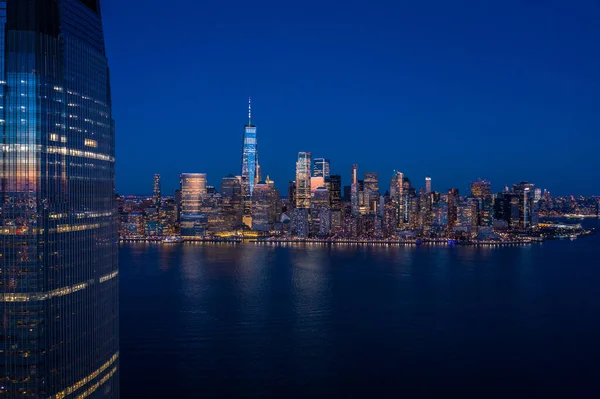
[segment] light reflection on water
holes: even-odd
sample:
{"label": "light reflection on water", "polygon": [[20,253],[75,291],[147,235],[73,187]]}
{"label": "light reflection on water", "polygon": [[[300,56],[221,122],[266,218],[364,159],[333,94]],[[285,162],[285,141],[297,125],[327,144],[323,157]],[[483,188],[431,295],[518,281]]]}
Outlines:
{"label": "light reflection on water", "polygon": [[[121,339],[123,397],[172,397],[174,387],[181,392],[202,388],[203,397],[233,397],[314,395],[351,395],[366,389],[374,395],[396,392],[400,383],[405,394],[481,393],[490,387],[510,395],[506,381],[536,388],[536,393],[555,394],[563,389],[589,390],[600,353],[597,337],[600,332],[600,270],[595,265],[598,236],[578,240],[549,242],[541,245],[510,247],[384,246],[212,244],[125,244],[121,246]],[[145,372],[147,368],[161,370],[161,378],[148,390]],[[555,381],[552,389],[544,390],[548,381]]]}

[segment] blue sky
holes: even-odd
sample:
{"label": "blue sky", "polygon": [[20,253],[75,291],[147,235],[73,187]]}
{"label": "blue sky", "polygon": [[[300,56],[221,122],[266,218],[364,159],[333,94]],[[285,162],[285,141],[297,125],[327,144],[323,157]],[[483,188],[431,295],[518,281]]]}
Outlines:
{"label": "blue sky", "polygon": [[103,0],[103,13],[113,92],[113,112],[117,128],[117,190],[121,193],[151,193],[153,173],[161,173],[165,195],[177,187],[180,172],[207,172],[209,183],[218,186],[223,175],[240,173],[242,134],[246,118],[247,96],[252,96],[255,123],[258,129],[259,157],[263,173],[270,175],[282,191],[293,178],[297,151],[311,151],[314,157],[330,157],[332,172],[341,174],[343,185],[349,182],[351,164],[358,163],[360,176],[365,171],[379,172],[381,189],[387,189],[393,169],[402,171],[420,188],[426,175],[432,176],[434,189],[442,192],[453,186],[465,191],[471,181],[479,177],[491,180],[494,190],[525,179],[558,194],[600,194],[600,180],[596,177],[600,144],[600,53],[597,46],[600,40],[599,1],[420,1],[323,1],[285,2],[279,1]]}

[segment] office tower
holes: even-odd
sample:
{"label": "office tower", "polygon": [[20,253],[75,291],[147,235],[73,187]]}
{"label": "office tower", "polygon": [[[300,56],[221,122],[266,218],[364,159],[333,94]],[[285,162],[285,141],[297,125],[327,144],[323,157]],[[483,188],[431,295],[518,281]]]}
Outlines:
{"label": "office tower", "polygon": [[223,204],[224,231],[234,231],[242,224],[243,208],[243,200],[241,184],[241,179],[231,174],[230,174],[222,179],[221,188],[221,193]]}
{"label": "office tower", "polygon": [[292,216],[291,227],[292,233],[296,235],[299,238],[307,238],[309,234],[309,209],[303,208],[297,208],[292,211]]}
{"label": "office tower", "polygon": [[456,226],[457,222],[457,217],[458,217],[457,213],[458,209],[457,210],[459,199],[460,199],[459,194],[459,190],[455,188],[448,190],[448,197],[447,201],[448,205],[448,211],[447,224],[448,230],[452,230]]}
{"label": "office tower", "polygon": [[353,164],[351,168],[351,184],[357,184],[358,182],[358,166],[357,164]]}
{"label": "office tower", "polygon": [[351,185],[351,195],[350,193],[351,199],[351,211],[352,215],[357,216],[360,212],[359,191],[359,186],[356,182]]}
{"label": "office tower", "polygon": [[341,175],[331,175],[329,179],[329,196],[331,215],[331,232],[338,233],[342,231],[342,212],[341,181]]}
{"label": "office tower", "polygon": [[410,197],[408,213],[409,213],[408,223],[411,230],[419,230],[420,224],[420,198],[417,196]]}
{"label": "office tower", "polygon": [[202,197],[207,194],[206,175],[205,173],[182,173],[180,176],[181,204],[181,213],[185,215],[198,215],[201,211]]}
{"label": "office tower", "polygon": [[330,184],[329,190],[331,211],[341,211],[342,207],[341,188],[341,175],[331,175],[329,180]]}
{"label": "office tower", "polygon": [[390,196],[385,197],[383,221],[383,232],[385,237],[393,237],[398,226],[398,212],[399,210],[397,202]]}
{"label": "office tower", "polygon": [[378,192],[379,190],[379,186],[378,173],[374,172],[365,172],[363,182],[364,180],[364,191],[373,192]]}
{"label": "office tower", "polygon": [[300,152],[298,155],[298,160],[296,164],[296,208],[301,209],[310,209],[311,195],[311,152]]}
{"label": "office tower", "polygon": [[480,181],[476,181],[471,184],[471,196],[475,198],[478,198],[483,199],[487,197],[491,196],[491,183],[487,181],[483,180],[478,180]]}
{"label": "office tower", "polygon": [[161,202],[161,197],[160,178],[160,174],[155,174],[154,177],[153,193],[154,205],[158,207],[160,206]]}
{"label": "office tower", "polygon": [[432,231],[436,233],[436,234],[440,234],[447,229],[448,219],[448,203],[444,201],[434,202],[432,209]]}
{"label": "office tower", "polygon": [[278,211],[279,195],[278,191],[274,188],[274,184],[267,177],[267,181],[262,181],[256,184],[253,194],[252,201],[252,229],[256,231],[268,232],[273,229],[274,224],[279,221],[280,215]]}
{"label": "office tower", "polygon": [[365,204],[369,211],[367,212],[376,213],[378,208],[379,194],[379,184],[378,173],[374,172],[365,172],[363,180],[364,182],[364,198]]}
{"label": "office tower", "polygon": [[223,198],[220,193],[210,192],[203,196],[202,195],[201,215],[206,218],[205,234],[211,234],[228,231],[225,221],[223,209]]}
{"label": "office tower", "polygon": [[52,398],[92,396],[96,398],[117,398],[119,394],[118,380],[119,348],[118,318],[117,211],[114,187],[114,123],[112,119],[110,82],[103,35],[100,7],[98,1],[52,0],[1,0],[0,5],[0,129],[2,133],[2,186],[0,221],[3,230],[0,254],[1,275],[0,344],[0,396],[7,398]]}
{"label": "office tower", "polygon": [[177,224],[177,207],[176,203],[174,199],[169,199],[164,202],[160,208],[159,215],[159,221],[162,226],[164,235],[174,235],[178,233]]}
{"label": "office tower", "polygon": [[431,177],[427,176],[425,179],[425,193],[428,194],[432,192],[432,188],[431,187],[432,181]]}
{"label": "office tower", "polygon": [[315,192],[311,202],[311,234],[316,235],[328,235],[331,227],[329,191],[324,187],[320,187]]}
{"label": "office tower", "polygon": [[[513,185],[513,194],[514,192],[513,204],[518,208],[518,228],[523,230],[528,229],[537,225],[537,204],[534,199],[535,197],[535,188],[533,184],[526,182],[522,182]],[[512,227],[517,227],[514,223]]]}
{"label": "office tower", "polygon": [[257,140],[257,135],[256,126],[252,123],[251,100],[249,97],[248,102],[248,122],[244,129],[242,156],[241,177],[242,192],[244,197],[244,215],[245,223],[249,225],[251,223],[250,219],[251,209],[251,199],[254,186],[257,181],[258,175],[257,169],[258,165]]}
{"label": "office tower", "polygon": [[403,184],[404,180],[404,176],[402,172],[394,171],[390,184],[390,197],[399,203],[402,196],[404,192],[404,188]]}
{"label": "office tower", "polygon": [[326,179],[327,181],[330,176],[330,161],[329,159],[321,158],[315,158],[314,162],[313,177],[322,177],[325,181]]}
{"label": "office tower", "polygon": [[432,226],[433,222],[433,208],[434,200],[435,196],[431,193],[427,193],[425,188],[421,193],[420,198],[420,215],[419,217],[420,221],[419,226],[422,231],[426,233],[431,231]]}
{"label": "office tower", "polygon": [[457,206],[457,217],[456,222],[453,228],[455,232],[456,231],[464,233],[470,235],[474,232],[477,226],[477,199],[472,198],[468,198],[463,200],[459,200]]}
{"label": "office tower", "polygon": [[351,214],[356,217],[359,213],[360,204],[359,200],[359,191],[360,191],[358,179],[358,164],[353,164],[351,168],[351,181],[350,192]]}
{"label": "office tower", "polygon": [[477,225],[482,226],[491,226],[493,222],[493,198],[491,192],[491,184],[487,181],[483,180],[479,180],[471,183],[471,196],[476,200],[477,206],[477,214],[476,212]]}
{"label": "office tower", "polygon": [[296,207],[296,182],[291,180],[288,184],[288,214],[293,209]]}

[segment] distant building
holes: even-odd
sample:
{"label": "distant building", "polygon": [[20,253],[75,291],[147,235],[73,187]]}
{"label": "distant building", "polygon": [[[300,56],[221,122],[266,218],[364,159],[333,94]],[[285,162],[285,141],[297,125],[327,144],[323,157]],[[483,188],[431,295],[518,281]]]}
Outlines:
{"label": "distant building", "polygon": [[243,199],[241,183],[241,177],[230,174],[222,179],[221,188],[223,220],[225,231],[233,231],[241,227],[243,214]]}
{"label": "distant building", "polygon": [[154,202],[155,206],[159,207],[161,203],[161,195],[160,178],[160,174],[156,174],[154,175],[153,194]]}
{"label": "distant building", "polygon": [[448,210],[447,225],[449,230],[451,230],[457,225],[458,211],[458,203],[460,199],[459,194],[459,190],[455,188],[448,190],[448,197],[447,202]]}
{"label": "distant building", "polygon": [[330,161],[329,159],[321,158],[315,158],[314,161],[313,177],[321,177],[325,180],[327,180],[330,176]]}
{"label": "distant building", "polygon": [[298,155],[298,160],[296,164],[296,208],[310,210],[311,194],[311,152],[300,152]]}
{"label": "distant building", "polygon": [[292,225],[291,229],[293,234],[300,238],[308,238],[309,234],[309,210],[304,208],[295,208],[292,213]]}
{"label": "distant building", "polygon": [[280,204],[279,193],[275,188],[273,182],[267,177],[266,181],[259,182],[255,187],[252,199],[252,230],[267,232],[273,230],[274,225],[281,220],[281,208]]}
{"label": "distant building", "polygon": [[432,192],[432,181],[431,177],[427,176],[425,179],[425,193],[428,194]]}
{"label": "distant building", "polygon": [[475,198],[480,198],[482,199],[491,196],[491,183],[487,181],[483,180],[479,180],[481,181],[476,181],[471,184],[471,196]]}
{"label": "distant building", "polygon": [[513,202],[518,205],[518,228],[525,230],[537,226],[538,221],[537,208],[537,204],[535,201],[535,188],[533,184],[526,182],[521,182],[513,186],[513,192],[518,201]]}
{"label": "distant building", "polygon": [[326,187],[321,187],[316,189],[311,203],[311,235],[328,235],[331,228],[331,221],[330,219],[331,215],[330,211],[329,192]]}
{"label": "distant building", "polygon": [[287,210],[289,214],[296,206],[296,182],[291,180],[288,184],[288,191],[287,206]]}
{"label": "distant building", "polygon": [[198,215],[201,213],[202,197],[207,194],[206,183],[206,173],[182,173],[180,177],[181,203],[181,214],[188,215]]}
{"label": "distant building", "polygon": [[331,175],[329,181],[329,185],[330,205],[332,211],[341,211],[342,207],[341,188],[341,175]]}

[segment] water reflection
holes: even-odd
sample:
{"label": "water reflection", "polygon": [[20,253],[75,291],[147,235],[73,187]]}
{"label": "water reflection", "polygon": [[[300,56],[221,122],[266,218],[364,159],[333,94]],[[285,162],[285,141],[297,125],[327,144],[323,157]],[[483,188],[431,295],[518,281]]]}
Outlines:
{"label": "water reflection", "polygon": [[[467,386],[474,379],[500,392],[506,380],[541,386],[547,381],[573,380],[592,371],[590,359],[600,359],[597,337],[600,332],[600,270],[594,264],[599,236],[584,239],[518,247],[381,246],[212,244],[188,244],[169,246],[150,244],[129,244],[121,246],[121,316],[123,397],[172,397],[174,392],[195,391],[201,386],[203,397],[296,396],[322,397],[376,391],[378,387],[402,385],[402,391],[431,397]],[[161,378],[148,389],[146,369],[161,369]],[[555,357],[552,368],[538,367]],[[578,387],[587,386],[580,379]],[[575,343],[586,351],[575,349]]]}

